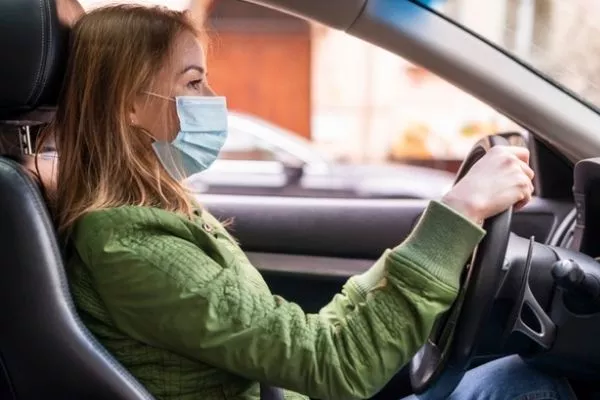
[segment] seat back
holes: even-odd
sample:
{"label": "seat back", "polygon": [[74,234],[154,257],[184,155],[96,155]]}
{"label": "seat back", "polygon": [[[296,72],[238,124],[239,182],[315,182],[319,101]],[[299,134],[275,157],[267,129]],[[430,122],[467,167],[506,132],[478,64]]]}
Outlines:
{"label": "seat back", "polygon": [[[78,319],[69,292],[58,241],[49,214],[38,186],[21,165],[5,157],[0,158],[0,398],[25,400],[34,399],[114,399],[128,400],[151,399],[147,391],[100,346]],[[0,63],[0,123],[8,121],[13,125],[23,119],[31,120],[31,111],[54,104],[61,81],[68,31],[60,25],[55,0],[0,0],[0,54],[6,55]]]}
{"label": "seat back", "polygon": [[37,184],[30,178],[22,166],[9,159],[0,157],[0,268],[0,375],[4,374],[4,394],[3,399],[38,399],[45,398],[68,399],[120,399],[127,400],[150,399],[150,395],[101,347],[77,318],[69,292],[58,242],[45,204]]}

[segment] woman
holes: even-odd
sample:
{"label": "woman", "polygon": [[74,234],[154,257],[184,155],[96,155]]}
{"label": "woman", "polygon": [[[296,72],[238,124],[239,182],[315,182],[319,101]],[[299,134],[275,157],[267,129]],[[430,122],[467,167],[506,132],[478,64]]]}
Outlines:
{"label": "woman", "polygon": [[[529,155],[524,149],[495,148],[440,202],[432,202],[410,237],[395,249],[386,251],[370,270],[349,280],[341,292],[317,314],[307,315],[296,305],[274,296],[237,244],[216,219],[196,204],[182,182],[185,177],[207,168],[216,157],[227,135],[227,112],[223,98],[215,97],[207,82],[205,60],[198,33],[184,14],[156,8],[113,6],[88,13],[75,25],[66,79],[53,130],[59,155],[56,199],[53,209],[59,231],[70,248],[69,274],[72,291],[82,319],[103,345],[159,399],[258,399],[259,381],[287,389],[287,399],[304,399],[308,396],[324,399],[366,398],[376,393],[407,362],[426,339],[435,318],[452,304],[457,292],[461,270],[484,233],[478,223],[516,203],[524,205],[531,197],[533,172],[527,164]],[[538,399],[568,398],[568,385],[533,372],[515,359],[505,359],[471,372],[454,394],[455,398],[513,398],[525,394],[539,394]]]}

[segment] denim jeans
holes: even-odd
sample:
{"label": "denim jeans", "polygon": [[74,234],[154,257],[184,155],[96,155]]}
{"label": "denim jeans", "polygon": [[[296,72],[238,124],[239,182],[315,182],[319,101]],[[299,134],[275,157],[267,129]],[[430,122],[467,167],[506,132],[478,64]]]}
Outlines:
{"label": "denim jeans", "polygon": [[[510,356],[493,361],[468,371],[453,392],[446,400],[577,400],[566,379],[549,376],[529,366],[517,356]],[[430,396],[423,396],[413,395],[402,400],[430,400]]]}

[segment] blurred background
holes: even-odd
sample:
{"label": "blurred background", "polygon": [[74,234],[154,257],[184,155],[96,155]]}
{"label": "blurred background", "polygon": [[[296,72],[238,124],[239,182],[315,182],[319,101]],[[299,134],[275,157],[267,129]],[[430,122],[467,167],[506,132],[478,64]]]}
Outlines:
{"label": "blurred background", "polygon": [[[524,130],[491,108],[420,67],[344,33],[261,7],[233,0],[200,0],[191,2],[194,12],[204,19],[210,42],[207,52],[210,85],[220,94],[227,96],[230,111],[230,136],[218,164],[195,180],[198,189],[220,193],[388,197],[432,197],[446,189],[461,161],[476,140],[486,135],[499,132],[523,133],[516,140],[527,140]],[[600,2],[595,0],[448,0],[422,2],[529,64],[593,102],[600,98],[595,82],[599,71],[600,38],[592,22],[600,16]],[[177,9],[190,8],[189,0],[139,0],[118,2],[157,4]],[[81,0],[87,9],[113,3],[105,0]]]}

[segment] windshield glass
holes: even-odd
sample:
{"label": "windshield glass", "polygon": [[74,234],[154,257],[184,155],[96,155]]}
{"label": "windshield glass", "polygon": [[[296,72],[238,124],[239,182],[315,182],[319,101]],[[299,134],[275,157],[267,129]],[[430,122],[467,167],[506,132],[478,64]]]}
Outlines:
{"label": "windshield glass", "polygon": [[517,58],[531,66],[558,84],[568,89],[585,101],[597,107],[600,107],[600,52],[600,30],[600,0],[495,0],[491,1],[473,0],[418,0],[423,4],[432,7],[451,19],[507,51]]}

